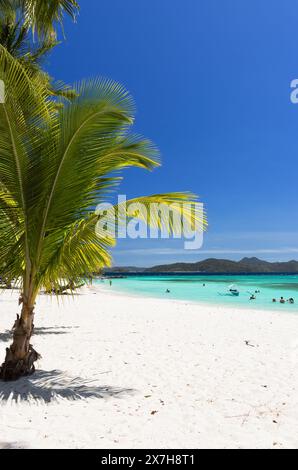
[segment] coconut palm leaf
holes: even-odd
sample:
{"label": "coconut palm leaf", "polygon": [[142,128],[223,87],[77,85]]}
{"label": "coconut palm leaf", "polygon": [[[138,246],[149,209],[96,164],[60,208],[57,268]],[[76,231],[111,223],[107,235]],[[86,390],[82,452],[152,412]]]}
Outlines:
{"label": "coconut palm leaf", "polygon": [[[18,12],[21,7],[16,5],[13,10],[13,2],[8,2],[11,8],[10,12],[0,4],[0,45],[6,48],[9,54],[18,59],[30,72],[40,76],[39,78],[43,81],[48,90],[49,96],[53,97],[62,97],[68,100],[75,98],[75,91],[69,86],[60,81],[55,82],[49,74],[42,70],[42,66],[46,58],[55,46],[59,44],[54,35],[42,35],[36,40],[32,39],[31,29],[32,25],[25,20],[23,11]],[[38,2],[43,4],[48,2]]]}
{"label": "coconut palm leaf", "polygon": [[[107,265],[111,262],[110,248],[115,244],[115,238],[99,226],[101,215],[95,212],[95,207],[108,199],[120,180],[118,175],[124,168],[135,167],[151,170],[160,164],[158,152],[151,142],[130,132],[134,121],[134,104],[132,98],[122,86],[110,80],[97,79],[81,83],[75,88],[78,96],[57,111],[48,96],[47,88],[43,80],[10,55],[4,47],[0,46],[0,79],[5,80],[6,88],[5,104],[0,104],[0,244],[3,248],[0,254],[0,276],[10,281],[14,279],[21,289],[22,315],[16,322],[14,342],[8,350],[6,360],[0,371],[0,376],[9,377],[28,372],[38,356],[29,344],[32,328],[34,303],[41,289],[58,291],[61,281],[71,286]],[[126,205],[121,203],[113,207],[114,213],[123,215],[116,224],[122,223],[125,217],[137,217],[154,228],[162,228],[173,234],[178,233],[182,214],[189,223],[200,222],[205,225],[205,215],[194,207],[195,197],[187,193],[167,193],[133,199]],[[167,227],[159,220],[158,211],[150,213],[151,204],[160,204],[164,207],[171,207],[173,215]],[[20,373],[20,358],[23,369]]]}
{"label": "coconut palm leaf", "polygon": [[42,70],[42,65],[45,59],[55,46],[59,44],[55,39],[46,39],[34,43],[30,37],[28,28],[23,26],[20,22],[10,22],[6,18],[2,19],[0,16],[0,43],[7,51],[10,55],[18,59],[31,75],[38,75],[40,80],[48,90],[48,95],[53,98],[60,97],[71,100],[76,96],[76,92],[68,85],[61,81],[55,81],[49,74]]}
{"label": "coconut palm leaf", "polygon": [[[37,129],[42,127],[46,121],[49,121],[53,111],[51,103],[47,99],[47,90],[37,79],[37,77],[31,74],[0,45],[0,78],[5,84],[5,102],[0,105],[0,191],[1,209],[0,240],[2,246],[0,258],[0,265],[5,263],[5,269],[8,277],[17,279],[24,274],[24,260],[29,261],[29,231],[28,216],[29,212],[28,203],[28,194],[30,190],[30,156],[27,150],[27,145],[33,145]],[[9,257],[9,253],[18,256],[14,259]],[[30,276],[27,271],[27,283]],[[23,253],[23,258],[16,255]],[[23,246],[19,243],[21,239]],[[7,207],[8,200],[10,203]]]}
{"label": "coconut palm leaf", "polygon": [[24,24],[27,28],[31,28],[34,32],[36,31],[39,37],[44,37],[51,38],[56,36],[56,29],[58,23],[62,27],[62,24],[64,13],[71,17],[74,22],[79,10],[79,4],[74,0],[0,0],[0,10],[9,18],[13,19],[17,16],[22,16],[24,19]]}
{"label": "coconut palm leaf", "polygon": [[[23,94],[18,90],[17,103],[21,102],[20,109],[25,107],[33,110],[28,121],[25,112],[15,114],[14,106],[10,106],[10,98],[0,109],[2,115],[0,145],[0,178],[5,188],[0,195],[1,210],[7,213],[6,220],[18,220],[18,233],[11,237],[12,242],[6,249],[12,249],[20,238],[28,244],[25,248],[38,287],[59,281],[62,277],[72,279],[97,270],[110,260],[107,250],[114,242],[104,234],[101,241],[95,231],[98,217],[90,214],[90,209],[106,199],[107,194],[119,180],[113,174],[132,165],[150,170],[160,164],[157,150],[151,142],[129,132],[133,123],[134,105],[131,97],[120,85],[108,80],[98,79],[80,84],[77,88],[78,97],[57,113],[52,113],[43,86],[27,90],[30,80],[24,68]],[[125,215],[136,216],[155,228],[163,228],[158,213],[150,213],[149,208],[154,204],[170,206],[174,214],[183,215],[192,224],[200,219],[203,226],[205,222],[204,216],[191,208],[183,208],[183,203],[195,201],[195,196],[185,193],[168,193],[133,199],[127,206],[139,204],[145,209],[129,215],[125,207]],[[167,228],[171,234],[177,233],[180,218],[172,217]],[[4,223],[3,237],[7,238],[16,225]],[[45,116],[34,102],[36,94],[40,98],[46,111]],[[11,81],[12,96],[17,96],[13,91],[13,82],[7,68],[5,77]],[[9,211],[6,203],[9,196],[15,203]],[[78,263],[70,257],[70,252],[78,253]],[[20,69],[21,65],[10,58],[11,64]],[[123,207],[117,205],[114,210],[123,213]]]}

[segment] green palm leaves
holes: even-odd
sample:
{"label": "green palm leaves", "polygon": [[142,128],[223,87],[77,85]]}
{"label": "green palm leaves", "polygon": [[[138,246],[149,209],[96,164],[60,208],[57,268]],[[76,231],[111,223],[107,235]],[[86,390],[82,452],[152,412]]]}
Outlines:
{"label": "green palm leaves", "polygon": [[[104,201],[119,182],[118,174],[122,169],[132,166],[150,170],[160,164],[157,150],[151,142],[131,133],[134,116],[134,105],[131,97],[123,87],[112,81],[101,79],[84,82],[76,87],[77,97],[57,111],[48,97],[46,88],[36,75],[31,76],[23,66],[0,47],[0,78],[6,82],[6,102],[0,105],[0,245],[0,273],[8,280],[17,279],[35,294],[43,286],[49,289],[57,286],[62,279],[68,282],[76,281],[110,263],[109,249],[115,242],[108,234],[96,232],[98,217],[94,212],[96,205]],[[142,203],[146,207],[153,203],[171,205],[177,213],[181,213],[181,203],[195,200],[194,196],[183,193],[171,193],[138,198],[133,201]],[[204,219],[204,214],[188,213],[189,220]],[[145,221],[158,228],[158,220],[152,215]],[[177,228],[172,224],[169,229],[173,234]],[[143,215],[139,212],[138,217],[142,219]],[[118,211],[122,208],[116,205]]]}
{"label": "green palm leaves", "polygon": [[65,14],[69,15],[74,21],[79,10],[79,4],[74,0],[0,0],[0,8],[4,13],[6,17],[13,21],[15,20],[16,16],[20,16],[24,18],[24,27],[27,29],[31,29],[38,34],[39,37],[52,38],[56,36],[56,28],[59,23],[62,27],[63,15]]}
{"label": "green palm leaves", "polygon": [[27,70],[32,74],[39,75],[39,81],[43,81],[44,85],[47,87],[49,96],[54,96],[63,97],[68,100],[73,98],[75,95],[73,90],[62,82],[55,82],[41,67],[43,60],[51,51],[58,44],[56,30],[59,23],[62,28],[62,20],[64,12],[74,19],[78,10],[78,5],[72,0],[55,1],[51,0],[37,0],[33,1],[25,0],[0,0],[0,45],[4,47],[10,55],[18,59]]}

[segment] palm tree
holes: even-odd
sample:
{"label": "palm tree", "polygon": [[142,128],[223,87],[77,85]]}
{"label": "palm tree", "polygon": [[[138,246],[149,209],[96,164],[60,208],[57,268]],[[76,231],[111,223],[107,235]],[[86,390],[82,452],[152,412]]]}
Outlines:
{"label": "palm tree", "polygon": [[[5,81],[6,96],[5,103],[0,105],[0,276],[15,284],[20,291],[21,311],[14,324],[12,345],[7,349],[5,361],[0,370],[0,377],[5,380],[11,380],[33,372],[38,354],[30,343],[33,330],[34,307],[36,299],[41,290],[58,290],[61,279],[71,286],[105,266],[110,265],[111,259],[109,249],[116,241],[103,232],[101,236],[95,231],[99,216],[91,209],[104,200],[119,181],[117,174],[120,170],[132,166],[150,170],[159,165],[158,152],[151,142],[129,133],[133,123],[134,107],[130,95],[118,84],[108,80],[98,79],[80,84],[76,88],[78,97],[57,111],[48,97],[46,88],[38,75],[32,74],[0,46],[0,79]],[[166,204],[180,214],[182,209],[181,202],[193,201],[194,197],[186,193],[171,193],[138,198],[133,201],[147,205],[153,202]],[[199,217],[199,213],[190,211],[187,216],[191,222]],[[159,223],[152,218],[148,222],[155,226]],[[175,233],[175,224],[169,229]]]}
{"label": "palm tree", "polygon": [[62,27],[63,17],[65,13],[75,21],[77,15],[79,10],[79,4],[74,0],[0,0],[0,10],[9,18],[14,22],[17,17],[17,21],[21,18],[23,24],[27,29],[31,29],[34,33],[36,32],[38,37],[42,37],[48,39],[57,37],[57,24]]}

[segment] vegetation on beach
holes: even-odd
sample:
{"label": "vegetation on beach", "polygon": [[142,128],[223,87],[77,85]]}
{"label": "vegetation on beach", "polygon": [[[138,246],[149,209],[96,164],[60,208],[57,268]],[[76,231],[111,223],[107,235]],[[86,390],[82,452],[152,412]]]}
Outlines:
{"label": "vegetation on beach", "polygon": [[[78,285],[88,276],[111,263],[110,249],[115,243],[114,239],[95,230],[99,215],[92,210],[98,203],[103,202],[119,182],[118,172],[126,167],[137,167],[151,170],[160,164],[158,152],[154,145],[148,140],[132,134],[131,130],[134,120],[134,103],[128,92],[120,85],[110,80],[100,79],[85,81],[74,86],[74,93],[71,100],[62,103],[49,93],[48,81],[34,67],[30,67],[0,43],[0,79],[5,82],[5,101],[0,107],[0,276],[20,290],[21,313],[17,317],[13,330],[13,342],[6,352],[5,360],[0,369],[0,379],[11,380],[33,373],[34,363],[39,356],[30,343],[34,327],[34,306],[41,289],[55,293],[61,288],[61,279],[66,286]],[[8,3],[25,5],[22,10],[30,28],[42,37],[55,34],[52,20],[61,20],[60,10],[53,16],[34,16],[39,12],[32,7],[39,2],[0,2],[0,7]],[[195,196],[187,193],[169,193],[137,198],[133,202],[141,202],[146,206],[152,203],[163,203],[179,214],[182,210],[181,202],[195,202]],[[72,1],[53,2],[62,6],[73,16],[76,3]],[[195,211],[188,214],[190,223],[202,215]],[[147,221],[156,227],[156,219]],[[26,11],[33,12],[27,21]],[[175,232],[176,228],[173,224],[169,230]]]}

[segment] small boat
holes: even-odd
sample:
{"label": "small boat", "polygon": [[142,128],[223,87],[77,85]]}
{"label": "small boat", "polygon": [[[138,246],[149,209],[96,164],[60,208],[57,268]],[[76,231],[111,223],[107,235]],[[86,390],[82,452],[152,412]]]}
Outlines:
{"label": "small boat", "polygon": [[240,293],[239,292],[236,286],[232,285],[230,286],[229,287],[229,291],[231,295],[235,296],[239,296]]}

